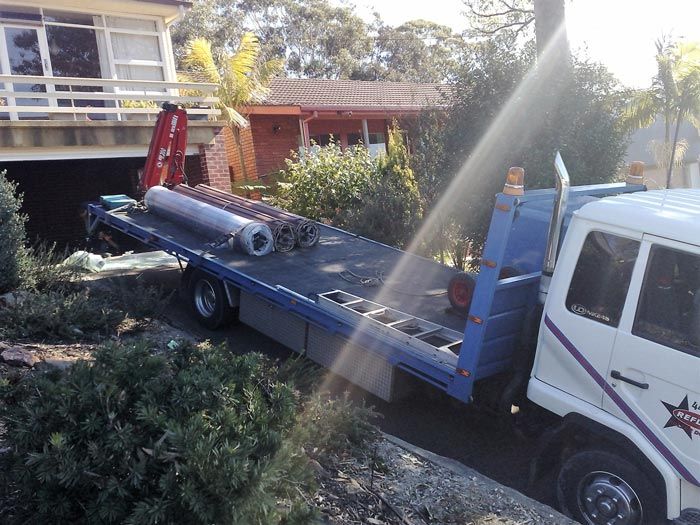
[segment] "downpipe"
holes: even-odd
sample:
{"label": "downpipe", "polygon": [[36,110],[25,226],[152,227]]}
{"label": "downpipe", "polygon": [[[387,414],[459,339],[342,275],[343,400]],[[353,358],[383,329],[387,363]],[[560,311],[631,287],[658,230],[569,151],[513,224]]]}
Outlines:
{"label": "downpipe", "polygon": [[544,304],[546,300],[552,277],[556,264],[562,228],[567,207],[570,184],[570,178],[567,169],[559,152],[557,151],[554,164],[557,176],[556,183],[556,196],[548,231],[547,244],[545,250],[542,274],[539,289],[539,300],[540,304]]}

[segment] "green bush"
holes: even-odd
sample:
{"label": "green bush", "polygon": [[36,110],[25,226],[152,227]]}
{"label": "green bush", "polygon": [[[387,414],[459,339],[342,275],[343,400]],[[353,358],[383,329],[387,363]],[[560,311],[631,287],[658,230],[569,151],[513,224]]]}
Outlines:
{"label": "green bush", "polygon": [[369,421],[379,416],[371,407],[355,405],[349,398],[347,393],[342,397],[333,397],[324,393],[313,393],[306,402],[297,429],[297,440],[301,442],[309,453],[322,457],[331,453],[338,453],[351,450],[362,449],[377,433],[376,428]]}
{"label": "green bush", "polygon": [[347,227],[349,213],[361,208],[369,187],[370,181],[378,176],[377,164],[364,147],[351,147],[343,151],[337,143],[331,142],[328,146],[317,148],[312,153],[300,156],[295,153],[286,162],[287,166],[282,178],[283,182],[278,182],[278,193],[275,203],[295,213],[314,220],[331,223],[339,227]]}
{"label": "green bush", "polygon": [[287,162],[287,167],[278,186],[278,192],[274,203],[300,215],[336,226],[390,245],[404,246],[411,237],[422,215],[419,191],[410,166],[408,153],[400,130],[395,125],[389,134],[388,153],[375,158],[371,157],[367,149],[361,146],[347,148],[343,151],[335,141],[302,157],[295,154]]}
{"label": "green bush", "polygon": [[143,326],[142,321],[160,317],[170,298],[161,287],[139,283],[130,286],[114,283],[106,289],[101,287],[87,287],[83,284],[70,282],[52,281],[52,286],[42,291],[30,291],[21,297],[16,306],[0,309],[0,338],[13,340],[38,338],[52,340],[97,340],[105,338],[124,329],[132,330]]}
{"label": "green bush", "polygon": [[183,345],[168,354],[156,355],[146,342],[127,346],[111,344],[96,352],[94,363],[80,362],[65,372],[54,370],[40,374],[25,376],[13,385],[5,380],[0,391],[4,401],[1,415],[7,423],[6,439],[11,451],[3,455],[5,489],[18,495],[8,506],[16,508],[11,519],[18,523],[103,523],[264,524],[309,522],[313,514],[304,504],[299,490],[311,482],[306,456],[289,436],[294,428],[297,398],[292,390],[274,378],[274,367],[258,353],[235,357],[224,349]]}
{"label": "green bush", "polygon": [[43,242],[39,242],[27,249],[26,256],[20,259],[20,282],[18,287],[26,291],[33,291],[37,292],[66,290],[72,288],[81,275],[81,270],[75,266],[62,263],[68,255],[67,251],[57,251],[55,244],[50,244]]}
{"label": "green bush", "polygon": [[24,256],[24,245],[26,238],[25,223],[27,218],[20,213],[22,202],[22,196],[17,194],[17,185],[7,179],[5,171],[0,171],[0,293],[4,293],[15,289],[20,284],[20,272],[21,260]]}
{"label": "green bush", "polygon": [[409,157],[401,130],[395,125],[389,132],[387,154],[377,158],[377,175],[371,178],[361,207],[354,210],[348,221],[348,228],[352,231],[390,245],[403,247],[410,241],[422,214],[421,200],[417,184],[410,166]]}

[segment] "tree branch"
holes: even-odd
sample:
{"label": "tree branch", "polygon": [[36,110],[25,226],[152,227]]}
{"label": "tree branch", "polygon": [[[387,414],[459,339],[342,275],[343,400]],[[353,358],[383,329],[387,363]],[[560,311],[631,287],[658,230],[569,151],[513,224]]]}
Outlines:
{"label": "tree branch", "polygon": [[500,31],[511,27],[520,26],[516,31],[516,34],[523,30],[531,23],[536,19],[533,16],[523,21],[519,21],[501,25],[495,28],[490,30],[484,29],[477,29],[478,32],[484,35],[492,35]]}

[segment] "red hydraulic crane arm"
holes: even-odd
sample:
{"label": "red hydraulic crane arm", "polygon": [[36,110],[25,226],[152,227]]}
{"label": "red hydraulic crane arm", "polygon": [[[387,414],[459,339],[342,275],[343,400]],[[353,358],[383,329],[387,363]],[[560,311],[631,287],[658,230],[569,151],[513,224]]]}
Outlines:
{"label": "red hydraulic crane arm", "polygon": [[187,114],[183,108],[174,104],[164,103],[158,116],[151,140],[145,166],[140,179],[140,190],[145,191],[154,186],[164,185],[171,187],[179,184],[186,180],[184,166],[187,143]]}

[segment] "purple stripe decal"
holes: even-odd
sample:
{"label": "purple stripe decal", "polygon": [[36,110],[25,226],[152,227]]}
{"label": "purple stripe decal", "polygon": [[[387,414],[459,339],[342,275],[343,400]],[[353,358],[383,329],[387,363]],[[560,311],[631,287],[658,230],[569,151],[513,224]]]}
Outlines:
{"label": "purple stripe decal", "polygon": [[676,470],[690,483],[700,487],[700,482],[693,475],[673,454],[665,445],[633,410],[607,382],[564,334],[558,329],[549,316],[545,316],[545,324],[552,333],[603,390],[619,408]]}

